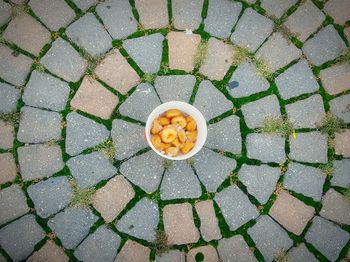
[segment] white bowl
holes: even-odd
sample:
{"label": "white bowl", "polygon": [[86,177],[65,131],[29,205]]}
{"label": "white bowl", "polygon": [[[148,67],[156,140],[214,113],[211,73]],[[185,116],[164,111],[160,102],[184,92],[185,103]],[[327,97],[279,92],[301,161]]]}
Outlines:
{"label": "white bowl", "polygon": [[[154,151],[159,155],[165,158],[172,160],[184,160],[189,158],[193,156],[200,151],[204,144],[206,140],[207,136],[207,125],[205,119],[198,109],[187,103],[179,101],[172,101],[161,104],[152,111],[147,120],[145,130],[146,139],[153,151]],[[154,147],[151,141],[151,134],[150,130],[151,130],[154,119],[158,117],[162,114],[169,109],[177,109],[192,117],[196,121],[198,134],[197,139],[193,148],[190,152],[185,155],[181,154],[175,157],[173,157],[163,154]]]}

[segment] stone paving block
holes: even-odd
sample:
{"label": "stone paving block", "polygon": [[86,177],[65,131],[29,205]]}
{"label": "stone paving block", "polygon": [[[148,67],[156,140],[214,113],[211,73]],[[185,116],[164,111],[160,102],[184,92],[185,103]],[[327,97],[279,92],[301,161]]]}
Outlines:
{"label": "stone paving block", "polygon": [[56,245],[52,240],[48,240],[45,244],[40,250],[36,251],[29,257],[27,261],[30,262],[46,261],[57,262],[68,262],[69,260],[68,256],[64,253],[64,250]]}
{"label": "stone paving block", "polygon": [[21,112],[20,122],[18,131],[17,138],[20,142],[27,143],[34,143],[47,142],[51,140],[59,140],[61,137],[61,124],[62,118],[60,114],[56,112],[52,112],[31,107],[24,106],[26,107],[22,107]]}
{"label": "stone paving block", "polygon": [[317,94],[306,99],[302,100],[286,105],[286,111],[289,119],[293,124],[294,128],[316,128],[320,126],[325,116],[325,111],[321,95]]}
{"label": "stone paving block", "polygon": [[168,4],[167,0],[135,0],[135,5],[139,15],[139,21],[143,28],[148,29],[155,29],[162,28],[167,26],[169,22],[168,13]]}
{"label": "stone paving block", "polygon": [[60,28],[68,26],[72,22],[75,17],[75,13],[64,0],[30,0],[29,5],[37,17],[52,31],[58,31]]}
{"label": "stone paving block", "polygon": [[304,53],[310,62],[317,66],[319,66],[328,61],[334,59],[338,57],[346,50],[346,46],[344,42],[336,30],[333,25],[328,25],[320,30],[317,34],[310,39],[305,42],[302,49]]}
{"label": "stone paving block", "polygon": [[295,34],[297,38],[303,42],[313,33],[320,27],[322,23],[325,19],[325,15],[309,0],[299,6],[297,10],[289,16],[287,20],[284,25],[291,31],[291,33]]}
{"label": "stone paving block", "polygon": [[200,83],[199,88],[196,95],[195,100],[193,105],[203,114],[204,118],[208,121],[213,118],[220,115],[229,110],[233,108],[232,104],[210,81],[206,80]]}
{"label": "stone paving block", "polygon": [[111,135],[114,143],[116,147],[116,154],[115,158],[118,160],[121,160],[131,156],[136,153],[142,149],[146,148],[148,146],[144,137],[144,127],[134,123],[127,122],[123,120],[119,119],[115,119],[112,123],[112,128]]}
{"label": "stone paving block", "polygon": [[149,116],[153,109],[160,105],[160,101],[154,88],[151,84],[145,83],[141,83],[136,89],[119,108],[119,111],[122,115],[127,116],[140,121],[146,122]]}
{"label": "stone paving block", "polygon": [[300,50],[285,38],[280,32],[277,32],[272,34],[270,38],[263,44],[256,54],[256,57],[264,63],[265,63],[267,67],[270,72],[274,72],[279,69],[284,67],[291,63],[294,60],[298,59],[302,54],[301,50]]}
{"label": "stone paving block", "polygon": [[17,104],[18,100],[20,97],[20,90],[12,86],[5,83],[0,83],[0,113],[10,113],[16,111]]}
{"label": "stone paving block", "polygon": [[131,240],[127,240],[123,247],[117,256],[115,260],[115,262],[130,262],[134,261],[141,262],[145,262],[150,261],[149,257],[150,257],[151,250],[147,247],[140,244],[136,242]]}
{"label": "stone paving block", "polygon": [[0,44],[0,77],[4,80],[14,85],[19,86],[24,85],[27,77],[30,71],[33,60],[30,58],[21,54],[16,53],[5,45]]}
{"label": "stone paving block", "polygon": [[92,6],[100,2],[97,0],[72,0],[76,6],[80,9],[85,12],[86,11]]}
{"label": "stone paving block", "polygon": [[273,162],[278,163],[282,163],[286,160],[285,147],[285,140],[282,136],[275,134],[268,134],[252,133],[247,135],[246,140],[247,154],[248,158],[255,159],[259,160],[265,163]]}
{"label": "stone paving block", "polygon": [[66,153],[72,156],[80,154],[83,151],[88,148],[91,148],[97,145],[102,143],[107,140],[109,136],[109,132],[105,126],[94,121],[75,112],[70,112],[66,117],[67,124],[66,131],[66,136],[65,145]]}
{"label": "stone paving block", "polygon": [[300,60],[299,62],[289,68],[281,74],[275,79],[276,84],[280,94],[283,99],[287,99],[298,96],[302,94],[314,92],[320,88],[306,60]]}
{"label": "stone paving block", "polygon": [[162,58],[163,44],[164,37],[161,33],[157,33],[151,35],[139,37],[139,38],[128,39],[123,42],[123,47],[144,73],[155,73],[159,71]]}
{"label": "stone paving block", "polygon": [[346,244],[350,238],[350,234],[331,222],[316,215],[312,221],[313,222],[310,228],[305,236],[305,240],[312,245],[327,258],[332,261],[335,261],[338,257],[341,251]]}
{"label": "stone paving block", "polygon": [[316,262],[318,261],[315,257],[306,247],[304,243],[301,243],[299,246],[291,248],[287,254],[287,261],[301,262],[305,261]]}
{"label": "stone paving block", "polygon": [[29,196],[34,203],[34,207],[38,215],[44,218],[46,218],[58,212],[66,207],[70,203],[73,193],[66,176],[62,176],[60,177],[55,177],[29,186],[27,190]]}
{"label": "stone paving block", "polygon": [[103,153],[99,152],[93,152],[90,154],[84,155],[80,155],[69,159],[66,164],[69,168],[72,175],[75,179],[79,187],[84,188],[91,187],[95,185],[99,182],[107,179],[113,176],[117,173],[117,169],[113,165],[104,155]]}
{"label": "stone paving block", "polygon": [[168,52],[169,62],[169,67],[172,69],[176,69],[183,70],[187,72],[191,72],[194,68],[195,64],[195,57],[197,50],[197,48],[201,41],[201,36],[197,34],[187,34],[183,32],[169,32],[167,36],[169,54]]}
{"label": "stone paving block", "polygon": [[280,18],[289,8],[297,3],[297,0],[262,0],[261,3],[261,7],[266,10],[267,14],[271,16],[276,18]]}
{"label": "stone paving block", "polygon": [[26,259],[34,250],[34,246],[41,240],[45,237],[44,230],[36,223],[34,215],[26,215],[6,226],[0,229],[0,244],[2,247],[11,258],[12,260],[16,261],[20,261]]}
{"label": "stone paving block", "polygon": [[326,193],[323,197],[322,200],[322,208],[319,214],[323,217],[329,220],[336,222],[336,223],[345,224],[349,225],[350,223],[350,203],[346,197],[338,192],[331,188]]}
{"label": "stone paving block", "polygon": [[191,167],[184,161],[173,161],[171,167],[167,169],[164,175],[160,189],[160,196],[162,200],[166,200],[188,198],[198,198],[202,193],[201,187],[199,181],[197,177],[194,173]]}
{"label": "stone paving block", "polygon": [[232,46],[223,42],[212,37],[208,40],[207,49],[207,54],[199,70],[200,73],[206,76],[211,80],[222,80],[226,74],[230,67],[232,63],[232,56],[233,50]]}
{"label": "stone paving block", "polygon": [[48,177],[62,170],[64,166],[61,148],[58,146],[41,145],[34,145],[24,146],[17,149],[20,172],[23,180],[26,181]]}
{"label": "stone paving block", "polygon": [[269,216],[265,215],[259,217],[256,224],[252,227],[248,229],[248,233],[253,240],[256,245],[257,249],[261,252],[263,256],[266,261],[273,261],[273,260],[279,252],[288,250],[293,244],[293,242],[288,236],[287,232],[283,229],[272,219]]}
{"label": "stone paving block", "polygon": [[161,181],[164,172],[163,159],[151,150],[141,155],[136,156],[122,163],[120,167],[120,173],[124,176],[130,181],[141,188],[147,193],[151,193],[157,190]]}
{"label": "stone paving block", "polygon": [[333,161],[334,173],[332,176],[331,180],[331,184],[334,186],[339,186],[345,188],[349,188],[350,186],[350,160],[348,159],[345,159],[341,160],[337,160]]}
{"label": "stone paving block", "polygon": [[8,3],[2,0],[0,2],[0,27],[1,27],[10,21],[11,17],[11,5]]}
{"label": "stone paving block", "polygon": [[245,104],[241,106],[241,110],[243,114],[245,122],[249,128],[253,129],[255,128],[262,127],[265,119],[270,118],[276,118],[281,117],[280,106],[278,99],[276,95],[271,95],[262,98],[258,100]]}
{"label": "stone paving block", "polygon": [[266,17],[258,13],[251,8],[247,8],[239,20],[236,26],[234,31],[231,36],[231,41],[235,44],[240,46],[250,51],[251,52],[255,52],[259,47],[272,32],[273,30],[273,21]]}
{"label": "stone paving block", "polygon": [[156,255],[156,257],[155,261],[158,262],[185,262],[185,257],[184,253],[178,250],[171,250],[165,253],[162,253],[158,255]]}
{"label": "stone paving block", "polygon": [[315,212],[314,208],[305,204],[285,191],[281,191],[277,196],[277,198],[273,204],[269,211],[270,216],[271,216],[284,227],[289,231],[295,234],[300,236],[309,221],[313,216]]}
{"label": "stone paving block", "polygon": [[[196,81],[195,77],[192,75],[170,75],[168,76],[157,76],[154,85],[156,90],[160,98],[163,103],[171,101],[182,101],[188,103],[192,94],[193,89],[195,85]],[[177,87],[181,86],[181,88]]]}
{"label": "stone paving block", "polygon": [[291,190],[295,192],[311,198],[316,201],[320,201],[322,196],[323,190],[323,185],[325,181],[326,177],[321,170],[313,167],[304,165],[297,163],[290,163],[287,172],[285,173],[285,177],[283,183],[285,188]]}
{"label": "stone paving block", "polygon": [[14,126],[10,123],[0,120],[0,148],[3,149],[10,149],[13,147],[14,135],[15,131],[14,130]]}
{"label": "stone paving block", "polygon": [[98,4],[96,8],[97,15],[101,18],[104,25],[113,39],[122,39],[137,31],[137,22],[133,15],[132,10],[130,4],[128,0],[120,0],[122,1],[114,0],[108,0]]}
{"label": "stone paving block", "polygon": [[95,209],[100,213],[104,220],[108,223],[112,222],[133,198],[135,196],[135,192],[129,182],[122,176],[117,176],[108,181],[106,185],[96,191],[92,198],[92,203]]}
{"label": "stone paving block", "polygon": [[112,48],[112,39],[101,23],[97,19],[92,13],[87,13],[69,26],[65,32],[68,37],[77,45],[84,50],[93,57],[101,55],[105,53]]}
{"label": "stone paving block", "polygon": [[320,72],[320,76],[323,86],[329,94],[334,95],[341,93],[350,89],[348,85],[349,81],[350,83],[350,78],[349,74],[350,70],[350,65],[346,63],[340,63],[342,64],[337,64],[325,69],[321,70]]}
{"label": "stone paving block", "polygon": [[228,38],[234,25],[235,25],[237,21],[242,8],[242,3],[234,2],[226,0],[217,0],[215,1],[209,1],[208,9],[207,12],[207,16],[204,20],[204,30],[213,36],[220,38]]}
{"label": "stone paving block", "polygon": [[231,231],[234,231],[248,222],[253,219],[257,218],[259,215],[258,209],[251,203],[246,195],[235,185],[233,185],[216,194],[214,199],[220,208],[226,222],[229,226]]}
{"label": "stone paving block", "polygon": [[201,151],[194,156],[194,165],[197,175],[206,188],[208,192],[216,192],[217,189],[222,183],[231,173],[237,166],[237,162],[233,159],[219,154],[207,148],[203,148]]}
{"label": "stone paving block", "polygon": [[11,153],[1,153],[0,156],[0,167],[1,165],[0,174],[0,184],[5,184],[3,183],[11,182],[16,178],[17,172],[17,168],[14,157],[13,156]]}
{"label": "stone paving block", "polygon": [[329,0],[325,5],[323,10],[328,14],[334,19],[335,23],[342,25],[343,24],[347,21],[350,20],[350,15],[348,11],[346,11],[350,9],[350,5],[349,1],[343,0]]}
{"label": "stone paving block", "polygon": [[312,163],[327,163],[328,159],[327,155],[328,143],[328,139],[326,135],[324,135],[317,131],[313,131],[315,132],[297,133],[295,139],[291,136],[289,140],[290,142],[290,152],[289,157],[297,161]]}
{"label": "stone paving block", "polygon": [[100,64],[96,67],[95,72],[99,79],[100,79],[107,84],[119,92],[124,95],[133,87],[137,85],[140,81],[140,78],[133,68],[129,65],[127,61],[120,53],[118,49],[115,49],[108,55],[104,58]]}
{"label": "stone paving block", "polygon": [[113,261],[116,256],[121,240],[119,236],[110,229],[103,225],[97,229],[93,234],[88,236],[77,248],[74,254],[80,261]]}
{"label": "stone paving block", "polygon": [[[98,220],[98,217],[94,215],[90,209],[84,208],[68,208],[63,211],[59,213],[52,218],[48,221],[48,225],[55,234],[61,241],[63,246],[68,249],[72,249],[76,247],[88,234],[90,229],[94,223]],[[74,223],[71,222],[74,221]]]}
{"label": "stone paving block", "polygon": [[104,119],[109,119],[113,112],[119,101],[118,97],[111,92],[101,84],[90,76],[85,76],[78,90],[73,98],[70,103],[71,107],[88,113]]}
{"label": "stone paving block", "polygon": [[200,237],[198,229],[195,227],[193,215],[192,210],[192,206],[188,203],[184,203],[180,204],[174,204],[166,205],[163,209],[163,218],[164,228],[167,238],[169,244],[179,245],[183,244],[196,243]]}
{"label": "stone paving block", "polygon": [[157,228],[159,221],[159,211],[158,204],[152,201],[146,197],[145,197],[138,202],[138,203],[116,222],[116,228],[120,231],[137,238],[147,240],[145,241],[154,242],[156,239],[156,234]]}
{"label": "stone paving block", "polygon": [[350,94],[345,95],[341,96],[340,96],[333,99],[329,102],[330,108],[330,112],[334,115],[343,120],[344,122],[349,123],[350,121]]}
{"label": "stone paving block", "polygon": [[174,27],[179,30],[191,29],[192,30],[198,29],[202,20],[202,16],[201,16],[203,4],[205,2],[202,0],[176,0],[172,1],[172,14]]}
{"label": "stone paving block", "polygon": [[22,98],[25,104],[30,106],[42,108],[51,110],[56,111],[62,111],[65,109],[68,99],[70,91],[69,85],[65,82],[48,74],[40,72],[36,70],[32,72],[30,79],[25,88]]}
{"label": "stone paving block", "polygon": [[77,51],[66,41],[60,38],[59,38],[53,42],[51,47],[41,60],[42,65],[46,67],[50,72],[62,78],[68,82],[77,82],[81,78],[87,67],[87,61],[81,57]]}
{"label": "stone paving block", "polygon": [[280,172],[279,168],[271,167],[267,165],[256,166],[243,164],[239,171],[238,176],[239,180],[246,186],[248,193],[252,195],[262,204],[266,204],[274,190],[278,180],[280,176]]}
{"label": "stone paving block", "polygon": [[240,121],[238,116],[234,115],[227,117],[216,123],[208,126],[208,133],[206,142],[204,146],[214,149],[221,150],[235,154],[240,154],[242,149],[242,139],[240,129]]}
{"label": "stone paving block", "polygon": [[238,261],[253,262],[257,262],[257,260],[249,247],[242,236],[241,235],[237,235],[228,239],[224,238],[220,240],[219,239],[218,247],[217,247],[220,258],[224,261]]}
{"label": "stone paving block", "polygon": [[260,75],[255,65],[251,62],[247,61],[239,65],[234,72],[229,82],[234,81],[239,82],[239,87],[232,89],[228,89],[228,91],[232,97],[236,98],[249,96],[253,94],[265,91],[269,88],[269,82],[264,78]]}
{"label": "stone paving block", "polygon": [[34,55],[38,56],[41,50],[44,46],[50,42],[51,38],[50,32],[36,20],[31,16],[25,13],[23,13],[13,18],[9,24],[4,32],[2,37],[6,40],[12,43]]}
{"label": "stone paving block", "polygon": [[201,234],[203,239],[208,242],[215,239],[216,240],[221,239],[222,236],[218,224],[218,220],[216,216],[212,200],[204,200],[206,201],[201,201],[196,203],[195,206],[196,211],[200,219],[201,224],[200,229]]}
{"label": "stone paving block", "polygon": [[0,217],[0,225],[4,224],[17,218],[29,212],[29,208],[27,205],[25,194],[22,191],[19,185],[13,185],[11,186],[0,190],[0,206],[1,210]]}
{"label": "stone paving block", "polygon": [[205,246],[201,246],[196,248],[190,249],[188,253],[187,252],[186,261],[188,262],[192,262],[199,261],[195,258],[198,254],[202,254],[204,258],[202,261],[218,262],[220,261],[216,250],[212,245],[209,245]]}

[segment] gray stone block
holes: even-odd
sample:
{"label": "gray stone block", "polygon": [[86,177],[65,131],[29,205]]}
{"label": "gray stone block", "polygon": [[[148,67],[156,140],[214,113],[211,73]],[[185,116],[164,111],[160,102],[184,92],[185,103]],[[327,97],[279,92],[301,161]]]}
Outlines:
{"label": "gray stone block", "polygon": [[227,239],[225,238],[219,240],[218,248],[218,252],[221,259],[228,262],[231,261],[236,261],[253,262],[258,261],[255,257],[253,253],[241,235],[237,235]]}
{"label": "gray stone block", "polygon": [[157,255],[155,261],[158,262],[185,262],[185,257],[184,253],[178,250],[171,250],[167,252]]}
{"label": "gray stone block", "polygon": [[280,18],[289,8],[297,3],[297,0],[262,0],[261,3],[261,7],[264,8],[269,15],[274,17],[276,18]]}
{"label": "gray stone block", "polygon": [[322,200],[322,208],[318,215],[322,216],[322,217],[340,224],[346,225],[350,225],[350,202],[349,202],[347,197],[331,188],[330,188],[323,197]]}
{"label": "gray stone block", "polygon": [[198,28],[202,20],[202,16],[201,16],[203,4],[205,2],[202,0],[176,0],[172,1],[172,13],[174,21],[174,27],[177,29],[182,30],[189,29],[194,30]]}
{"label": "gray stone block", "polygon": [[5,83],[0,83],[0,113],[10,113],[16,111],[17,103],[17,102],[20,97],[20,90],[15,88],[14,86],[9,85]]}
{"label": "gray stone block", "polygon": [[304,243],[301,243],[299,246],[291,248],[287,254],[287,261],[303,262],[304,261],[316,262],[318,261],[315,257],[306,247]]}
{"label": "gray stone block", "polygon": [[5,24],[10,21],[11,17],[11,5],[9,3],[5,2],[3,1],[4,0],[0,1],[0,27],[1,27]]}
{"label": "gray stone block", "polygon": [[350,94],[348,94],[346,95],[340,96],[333,99],[329,102],[330,108],[331,113],[343,120],[344,122],[349,123],[350,123]]}
{"label": "gray stone block", "polygon": [[339,186],[345,188],[349,188],[350,186],[350,159],[344,159],[342,160],[337,160],[333,161],[333,166],[335,171],[331,179],[331,184],[334,186]]}
{"label": "gray stone block", "polygon": [[87,11],[91,6],[96,4],[100,1],[96,0],[72,0],[77,7],[83,11]]}

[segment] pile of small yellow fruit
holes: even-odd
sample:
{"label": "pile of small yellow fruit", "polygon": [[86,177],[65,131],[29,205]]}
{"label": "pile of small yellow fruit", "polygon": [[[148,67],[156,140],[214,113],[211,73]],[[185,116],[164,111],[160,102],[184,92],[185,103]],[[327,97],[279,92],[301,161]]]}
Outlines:
{"label": "pile of small yellow fruit", "polygon": [[173,157],[177,156],[181,153],[186,154],[191,151],[197,138],[197,125],[195,121],[191,116],[187,116],[178,109],[169,109],[165,113],[154,120],[152,124],[151,133],[152,134],[151,139],[153,146],[163,154]]}

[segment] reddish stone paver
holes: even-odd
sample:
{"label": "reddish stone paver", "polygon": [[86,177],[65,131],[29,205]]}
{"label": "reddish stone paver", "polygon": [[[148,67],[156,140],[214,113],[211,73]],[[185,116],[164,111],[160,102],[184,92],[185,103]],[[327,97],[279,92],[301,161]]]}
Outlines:
{"label": "reddish stone paver", "polygon": [[297,235],[301,235],[305,227],[308,222],[313,216],[315,211],[313,207],[308,206],[296,198],[284,191],[281,191],[269,212],[270,215],[283,226],[289,231]]}
{"label": "reddish stone paver", "polygon": [[199,260],[196,260],[196,255],[200,253],[204,256],[203,262],[218,262],[220,261],[216,250],[213,246],[209,245],[205,246],[203,246],[196,248],[192,249],[188,252],[186,261],[189,262],[195,262]]}
{"label": "reddish stone paver", "polygon": [[27,261],[30,262],[43,262],[47,261],[54,262],[68,262],[69,260],[68,256],[64,253],[63,249],[57,246],[52,240],[48,240],[43,247],[39,250],[33,253],[33,255],[29,257]]}
{"label": "reddish stone paver", "polygon": [[326,3],[326,4],[323,10],[332,17],[337,24],[343,24],[347,21],[350,20],[350,11],[349,13],[350,7],[350,1],[346,0],[331,0]]}
{"label": "reddish stone paver", "polygon": [[140,82],[140,78],[132,67],[128,63],[126,59],[122,56],[118,49],[113,51],[102,60],[101,64],[97,66],[95,72],[99,79],[100,79],[107,84],[115,89],[122,94],[126,94],[132,87],[136,85]]}
{"label": "reddish stone paver", "polygon": [[8,153],[3,153],[1,154],[0,155],[0,184],[4,184],[4,183],[13,181],[15,178],[17,174],[17,169],[16,165],[15,160],[12,154]]}
{"label": "reddish stone paver", "polygon": [[335,149],[335,153],[339,155],[343,155],[345,157],[350,157],[350,129],[344,129],[342,130],[341,130],[335,134],[334,145]]}
{"label": "reddish stone paver", "polygon": [[165,27],[167,26],[169,21],[168,16],[167,0],[136,0],[135,3],[138,12],[140,17],[140,22],[142,26],[146,29],[155,29]]}
{"label": "reddish stone paver", "polygon": [[176,69],[183,70],[189,72],[193,70],[195,65],[195,57],[197,50],[197,48],[201,40],[201,36],[196,34],[187,34],[183,32],[171,32],[167,35],[169,51],[168,53],[169,55],[169,67],[172,69]]}
{"label": "reddish stone paver", "polygon": [[331,189],[323,196],[322,201],[322,208],[320,212],[320,216],[338,223],[350,225],[350,201],[343,195],[339,193],[333,189]]}
{"label": "reddish stone paver", "polygon": [[188,203],[184,203],[182,204],[174,204],[165,206],[163,210],[163,219],[165,232],[167,236],[168,242],[170,245],[173,244],[179,245],[183,244],[194,243],[199,240],[199,230],[195,227],[192,210],[192,206]]}
{"label": "reddish stone paver", "polygon": [[74,108],[105,119],[109,119],[113,111],[118,103],[118,97],[109,91],[93,78],[86,76],[83,80],[81,85],[73,98],[70,105]]}
{"label": "reddish stone paver", "polygon": [[111,179],[105,186],[97,190],[92,199],[92,203],[95,208],[99,211],[101,215],[107,223],[112,222],[125,207],[135,195],[133,188],[130,184],[124,177],[120,176],[115,176],[117,177]]}
{"label": "reddish stone paver", "polygon": [[350,64],[346,63],[341,63],[343,64],[337,64],[328,68],[321,70],[320,75],[321,80],[324,87],[329,94],[334,95],[338,94],[342,92],[350,89],[349,82],[350,84]]}
{"label": "reddish stone paver", "polygon": [[115,262],[149,262],[150,250],[149,248],[142,245],[136,242],[131,240],[127,240],[123,247],[117,256]]}
{"label": "reddish stone paver", "polygon": [[0,120],[0,148],[3,149],[9,149],[13,147],[14,133],[14,128],[12,124]]}

